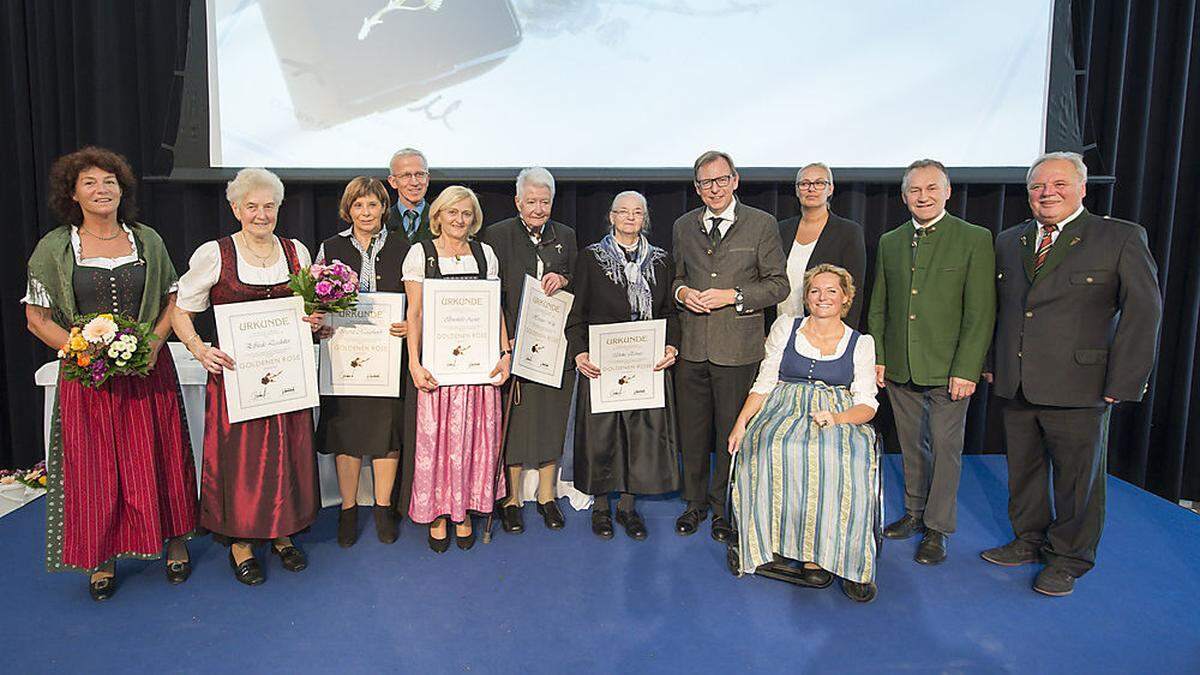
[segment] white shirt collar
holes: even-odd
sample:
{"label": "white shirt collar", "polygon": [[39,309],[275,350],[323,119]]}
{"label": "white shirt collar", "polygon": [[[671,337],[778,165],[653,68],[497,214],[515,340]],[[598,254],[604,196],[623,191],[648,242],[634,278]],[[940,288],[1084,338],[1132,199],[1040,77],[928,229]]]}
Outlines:
{"label": "white shirt collar", "polygon": [[[947,211],[943,210],[939,215],[928,223],[924,228],[929,228],[935,225],[947,215]],[[911,221],[915,229],[918,230],[923,229],[923,227],[916,222],[915,218],[912,218]]]}
{"label": "white shirt collar", "polygon": [[[1084,208],[1081,204],[1071,215],[1056,224],[1059,231],[1061,231],[1067,225],[1084,212]],[[1045,230],[1045,223],[1038,221],[1039,228]]]}
{"label": "white shirt collar", "polygon": [[735,212],[737,204],[737,200],[735,196],[726,208],[720,213],[714,213],[706,206],[703,218],[707,225],[713,217],[723,218],[721,225],[732,224],[736,218]]}

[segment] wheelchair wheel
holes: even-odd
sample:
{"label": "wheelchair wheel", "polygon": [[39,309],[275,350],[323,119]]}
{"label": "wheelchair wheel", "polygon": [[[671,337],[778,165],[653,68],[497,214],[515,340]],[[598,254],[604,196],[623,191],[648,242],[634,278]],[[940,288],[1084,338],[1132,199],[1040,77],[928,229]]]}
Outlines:
{"label": "wheelchair wheel", "polygon": [[735,577],[739,577],[743,576],[740,566],[740,554],[737,544],[732,543],[727,545],[726,563],[729,570]]}

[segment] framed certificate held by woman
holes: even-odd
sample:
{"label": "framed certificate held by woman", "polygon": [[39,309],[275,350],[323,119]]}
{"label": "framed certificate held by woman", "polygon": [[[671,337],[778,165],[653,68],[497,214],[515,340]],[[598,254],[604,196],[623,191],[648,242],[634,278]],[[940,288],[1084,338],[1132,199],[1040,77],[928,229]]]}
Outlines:
{"label": "framed certificate held by woman", "polygon": [[422,290],[422,322],[423,346],[421,363],[441,385],[486,384],[495,380],[491,375],[500,356],[500,340],[501,287],[498,280],[461,280],[425,279]]}
{"label": "framed certificate held by woman", "polygon": [[661,408],[665,405],[663,372],[654,368],[664,354],[667,328],[665,319],[647,320],[589,326],[589,348],[592,362],[600,369],[600,376],[590,380],[592,413]]}

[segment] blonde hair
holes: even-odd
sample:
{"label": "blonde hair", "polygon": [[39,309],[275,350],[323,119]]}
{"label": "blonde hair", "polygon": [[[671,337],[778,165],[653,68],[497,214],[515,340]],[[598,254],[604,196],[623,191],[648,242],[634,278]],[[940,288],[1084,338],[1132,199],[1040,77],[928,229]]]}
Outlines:
{"label": "blonde hair", "polygon": [[468,234],[472,236],[478,233],[482,227],[483,219],[483,212],[476,194],[469,188],[459,185],[451,185],[444,189],[431,204],[429,221],[430,231],[436,236],[441,236],[441,225],[439,221],[440,212],[450,205],[465,199],[470,199],[474,213],[474,218]]}
{"label": "blonde hair", "polygon": [[824,273],[831,273],[838,277],[845,299],[839,315],[843,318],[848,314],[856,293],[853,277],[845,268],[829,263],[821,263],[805,272],[803,282],[803,297],[807,308],[807,299],[814,277]]}
{"label": "blonde hair", "polygon": [[338,214],[341,220],[352,224],[350,209],[354,202],[361,198],[371,196],[376,198],[382,206],[381,223],[386,224],[389,216],[390,198],[381,181],[374,177],[358,176],[351,180],[347,185],[340,200]]}

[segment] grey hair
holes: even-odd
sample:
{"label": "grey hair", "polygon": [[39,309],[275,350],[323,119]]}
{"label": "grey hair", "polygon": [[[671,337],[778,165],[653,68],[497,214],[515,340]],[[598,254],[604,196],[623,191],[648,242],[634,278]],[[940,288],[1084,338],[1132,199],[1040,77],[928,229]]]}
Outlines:
{"label": "grey hair", "polygon": [[262,168],[242,168],[226,186],[226,198],[230,204],[240,204],[251,191],[261,189],[271,189],[276,204],[282,204],[285,192],[283,183],[276,174]]}
{"label": "grey hair", "polygon": [[388,164],[389,172],[397,159],[404,157],[413,156],[419,157],[421,159],[424,169],[428,171],[429,165],[426,156],[419,150],[409,147],[398,149],[391,157]]}
{"label": "grey hair", "polygon": [[1026,177],[1026,185],[1031,184],[1033,174],[1039,166],[1049,161],[1058,160],[1064,160],[1071,163],[1079,177],[1081,182],[1087,182],[1088,171],[1082,157],[1079,153],[1066,151],[1058,151],[1056,152],[1046,152],[1041,155],[1033,162],[1028,171]]}
{"label": "grey hair", "polygon": [[[616,210],[616,206],[618,201],[625,197],[635,197],[641,202],[644,213],[643,225],[641,232],[644,234],[649,232],[651,224],[650,212],[646,198],[642,193],[632,190],[626,190],[615,195],[610,206],[610,213]],[[610,221],[610,232],[612,230]]]}
{"label": "grey hair", "polygon": [[698,172],[701,167],[718,160],[724,160],[728,165],[732,174],[737,176],[737,169],[730,155],[724,151],[716,150],[708,150],[702,154],[695,160],[693,168],[693,175],[694,179],[698,176]]}
{"label": "grey hair", "polygon": [[939,170],[943,177],[943,182],[946,187],[950,187],[950,181],[946,167],[939,161],[931,159],[920,159],[913,162],[906,168],[902,178],[901,188],[903,192],[907,192],[909,185],[909,179],[911,172],[918,169],[931,167]]}
{"label": "grey hair", "polygon": [[522,197],[524,192],[525,185],[545,187],[549,189],[551,200],[553,200],[555,193],[555,180],[552,174],[546,168],[536,166],[523,169],[519,173],[516,179],[516,194],[518,198]]}
{"label": "grey hair", "polygon": [[804,171],[810,168],[814,168],[815,167],[823,169],[826,173],[831,186],[833,185],[834,180],[831,168],[826,164],[822,162],[812,162],[805,165],[798,170],[796,175],[795,182],[799,182]]}

